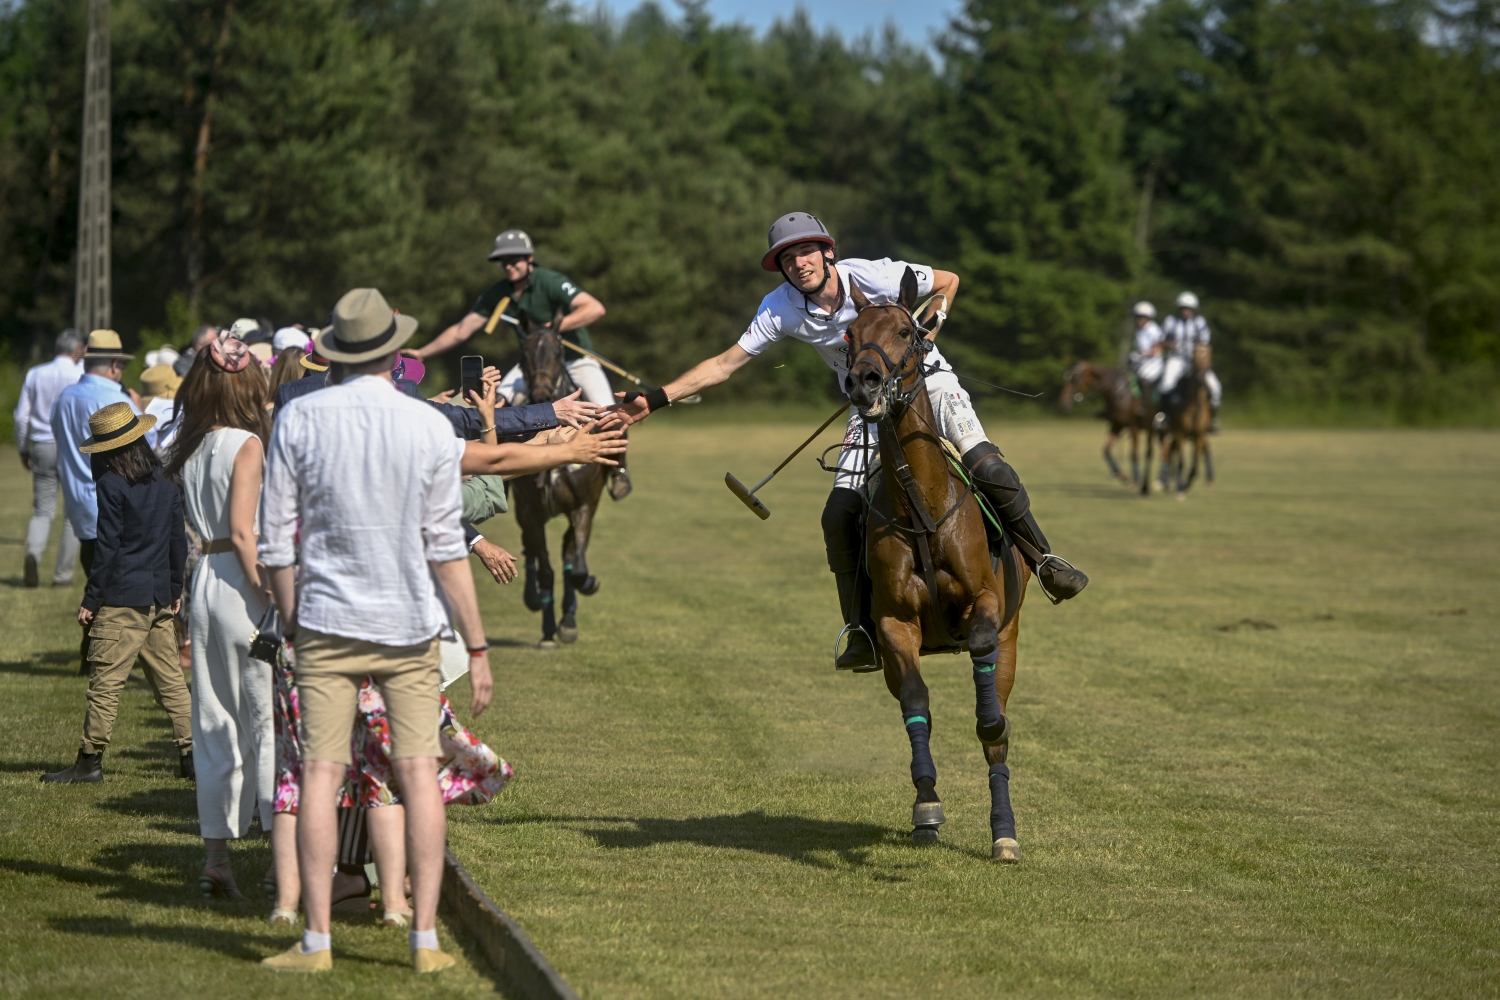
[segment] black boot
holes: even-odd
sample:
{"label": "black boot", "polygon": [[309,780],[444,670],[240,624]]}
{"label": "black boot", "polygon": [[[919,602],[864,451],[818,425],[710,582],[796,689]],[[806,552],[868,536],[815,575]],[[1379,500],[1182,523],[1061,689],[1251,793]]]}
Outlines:
{"label": "black boot", "polygon": [[846,571],[835,574],[847,645],[843,653],[837,656],[835,664],[837,670],[850,670],[857,673],[874,671],[881,668],[874,640],[874,626],[868,615],[868,596],[861,593],[859,571]]}
{"label": "black boot", "polygon": [[961,459],[975,485],[994,509],[1005,529],[1030,564],[1045,594],[1054,604],[1074,597],[1086,587],[1089,578],[1065,560],[1052,554],[1048,543],[1030,510],[1029,498],[1015,471],[1003,458],[995,445],[985,442],[972,448]]}
{"label": "black boot", "polygon": [[179,774],[181,778],[196,781],[195,765],[192,751],[189,750],[179,756]]}
{"label": "black boot", "polygon": [[73,765],[60,771],[42,774],[40,781],[47,783],[97,783],[103,781],[102,766],[102,753],[86,754],[80,749],[77,759]]}

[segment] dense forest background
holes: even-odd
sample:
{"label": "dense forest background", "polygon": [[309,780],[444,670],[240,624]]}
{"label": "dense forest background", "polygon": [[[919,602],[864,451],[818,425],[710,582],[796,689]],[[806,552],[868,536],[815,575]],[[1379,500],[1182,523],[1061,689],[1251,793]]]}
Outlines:
{"label": "dense forest background", "polygon": [[[1071,359],[1117,360],[1130,302],[1144,296],[1166,309],[1179,288],[1196,290],[1216,334],[1216,364],[1232,398],[1296,412],[1344,408],[1421,421],[1494,411],[1500,366],[1500,103],[1497,4],[1392,0],[1160,0],[1150,3],[970,0],[937,43],[939,58],[893,34],[847,40],[796,17],[763,34],[710,21],[701,2],[642,7],[623,21],[550,0],[114,0],[113,9],[115,324],[131,343],[179,342],[197,320],[227,324],[240,314],[316,324],[348,286],[376,284],[430,336],[460,316],[496,273],[484,257],[497,231],[519,225],[536,237],[539,263],[566,271],[610,308],[594,333],[601,350],[659,381],[733,341],[775,279],[757,268],[769,220],[794,208],[819,213],[839,238],[843,255],[903,256],[959,271],[964,289],[944,335],[949,355],[978,378],[1051,394]],[[14,366],[37,358],[71,315],[86,4],[81,0],[0,0],[0,336]],[[830,393],[831,381],[812,351],[783,350],[734,381],[739,395],[804,400]]]}

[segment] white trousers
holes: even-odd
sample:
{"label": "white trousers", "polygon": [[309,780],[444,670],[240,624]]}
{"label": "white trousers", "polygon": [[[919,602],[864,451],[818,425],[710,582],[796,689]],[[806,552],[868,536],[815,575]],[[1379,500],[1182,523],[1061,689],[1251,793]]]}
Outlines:
{"label": "white trousers", "polygon": [[[941,370],[926,378],[928,396],[937,421],[937,430],[956,447],[960,455],[988,439],[974,409],[969,394],[959,386],[957,378],[951,371]],[[845,436],[837,465],[834,486],[858,489],[864,485],[866,473],[865,463],[866,443],[872,458],[878,451],[878,427],[863,420],[852,405]]]}
{"label": "white trousers", "polygon": [[1132,365],[1139,381],[1144,385],[1155,385],[1162,376],[1163,370],[1163,358],[1159,355],[1140,356],[1136,355],[1132,357]]}
{"label": "white trousers", "polygon": [[[1167,359],[1163,367],[1159,389],[1163,395],[1171,392],[1189,369],[1192,363],[1188,360],[1175,355]],[[1215,373],[1210,369],[1205,376],[1205,382],[1209,390],[1211,407],[1218,410],[1222,397],[1222,386]]]}
{"label": "white trousers", "polygon": [[[582,399],[600,406],[612,405],[616,402],[607,375],[596,360],[586,357],[580,357],[567,363],[566,368],[575,385],[582,390]],[[498,391],[508,404],[514,404],[517,398],[526,393],[526,383],[521,367],[518,363],[503,375]]]}

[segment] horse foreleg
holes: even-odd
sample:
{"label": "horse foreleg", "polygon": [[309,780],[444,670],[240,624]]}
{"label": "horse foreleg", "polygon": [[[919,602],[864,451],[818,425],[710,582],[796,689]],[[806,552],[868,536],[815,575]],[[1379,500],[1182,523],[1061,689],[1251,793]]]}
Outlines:
{"label": "horse foreleg", "polygon": [[883,616],[877,623],[881,643],[887,687],[900,703],[903,721],[911,747],[911,777],[917,793],[912,812],[912,841],[921,844],[937,843],[938,829],[945,819],[941,803],[935,790],[936,770],[930,751],[931,718],[928,689],[920,673],[921,624]]}
{"label": "horse foreleg", "polygon": [[1131,426],[1130,431],[1131,453],[1130,459],[1131,463],[1131,483],[1136,484],[1140,483],[1140,432],[1138,427]]}
{"label": "horse foreleg", "polygon": [[532,590],[532,580],[535,579],[535,594],[536,608],[542,612],[543,644],[549,644],[554,641],[556,633],[556,621],[553,597],[554,573],[547,546],[544,520],[528,518],[523,527],[523,550],[526,557],[528,593]]}
{"label": "horse foreleg", "polygon": [[[989,771],[988,775],[991,797],[992,860],[1003,863],[1018,863],[1021,859],[1009,789],[1010,771],[1007,764],[1011,725],[1005,710],[1014,682],[1020,617],[1018,613],[1000,635],[994,655],[994,664],[987,676],[979,659],[974,660],[976,698],[977,732]],[[998,720],[985,729],[987,719]]]}
{"label": "horse foreleg", "polygon": [[578,602],[571,569],[574,556],[575,533],[571,526],[565,533],[563,539],[563,586],[564,592],[561,610],[562,614],[558,629],[558,640],[567,643],[575,642],[577,636],[576,614]]}
{"label": "horse foreleg", "polygon": [[594,495],[594,500],[577,508],[570,513],[570,525],[569,534],[573,540],[571,550],[565,563],[565,572],[569,574],[571,583],[583,596],[591,596],[599,590],[600,582],[590,574],[587,559],[587,549],[591,535],[592,523],[597,510],[598,496]]}
{"label": "horse foreleg", "polygon": [[1111,473],[1112,477],[1118,480],[1123,478],[1122,472],[1114,457],[1113,453],[1118,437],[1118,432],[1112,429],[1107,435],[1103,450],[1103,457]]}
{"label": "horse foreleg", "polygon": [[1142,495],[1149,495],[1151,482],[1150,471],[1153,454],[1153,447],[1155,443],[1156,436],[1152,430],[1148,429],[1145,433],[1146,451],[1142,471],[1140,490]]}
{"label": "horse foreleg", "polygon": [[1215,481],[1215,476],[1213,460],[1210,442],[1205,438],[1202,445],[1205,465],[1205,474],[1207,485],[1212,487]]}

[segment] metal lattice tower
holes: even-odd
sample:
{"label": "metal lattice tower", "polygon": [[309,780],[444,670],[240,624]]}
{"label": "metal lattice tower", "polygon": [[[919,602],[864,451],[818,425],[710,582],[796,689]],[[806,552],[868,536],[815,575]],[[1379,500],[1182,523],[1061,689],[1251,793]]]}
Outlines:
{"label": "metal lattice tower", "polygon": [[109,0],[89,0],[87,55],[82,142],[80,146],[80,185],[75,313],[75,327],[84,332],[111,326],[111,168]]}

